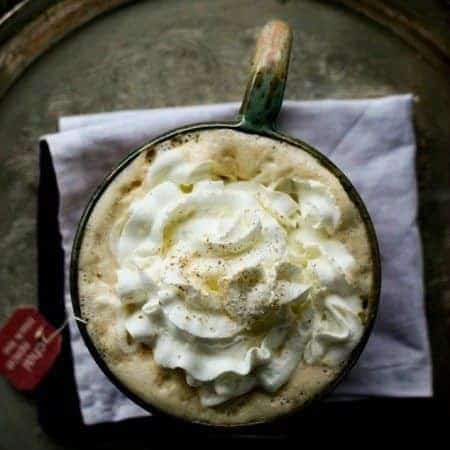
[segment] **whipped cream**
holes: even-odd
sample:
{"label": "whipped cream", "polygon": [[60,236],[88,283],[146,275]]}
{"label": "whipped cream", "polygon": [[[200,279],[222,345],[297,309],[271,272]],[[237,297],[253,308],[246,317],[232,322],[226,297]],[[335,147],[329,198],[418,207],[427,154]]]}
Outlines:
{"label": "whipped cream", "polygon": [[258,387],[273,393],[287,382],[300,363],[336,366],[345,360],[362,335],[362,303],[348,279],[356,263],[343,244],[333,237],[341,222],[341,212],[334,197],[326,186],[314,180],[284,178],[267,185],[252,181],[236,181],[217,176],[221,172],[214,161],[194,162],[181,149],[160,151],[150,167],[143,188],[144,195],[132,201],[125,216],[114,225],[109,241],[118,265],[116,291],[123,305],[122,323],[134,342],[152,346],[154,361],[163,368],[183,369],[188,385],[197,388],[202,406],[212,407]]}

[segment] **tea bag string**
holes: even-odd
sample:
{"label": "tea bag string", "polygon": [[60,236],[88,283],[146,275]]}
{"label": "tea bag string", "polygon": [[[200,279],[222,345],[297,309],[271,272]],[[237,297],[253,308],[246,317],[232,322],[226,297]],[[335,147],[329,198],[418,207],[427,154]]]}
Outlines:
{"label": "tea bag string", "polygon": [[37,339],[39,339],[46,344],[50,344],[57,336],[61,334],[68,324],[71,319],[82,323],[87,325],[87,321],[82,318],[77,316],[73,313],[69,313],[64,320],[62,324],[51,333],[47,336],[45,336],[44,331],[44,327],[41,327],[36,330],[35,337]]}

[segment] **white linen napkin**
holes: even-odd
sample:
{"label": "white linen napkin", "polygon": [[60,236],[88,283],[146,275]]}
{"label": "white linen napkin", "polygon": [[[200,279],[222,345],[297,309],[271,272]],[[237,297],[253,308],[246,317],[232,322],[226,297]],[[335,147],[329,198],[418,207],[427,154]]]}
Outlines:
{"label": "white linen napkin", "polygon": [[[366,396],[423,397],[432,396],[430,353],[424,312],[421,247],[417,223],[417,190],[415,172],[415,142],[411,120],[412,98],[409,94],[369,100],[332,100],[303,102],[285,101],[280,118],[280,129],[317,147],[342,169],[358,189],[372,216],[379,239],[383,271],[383,281],[380,309],[373,333],[357,365],[335,391],[334,398],[360,398]],[[59,223],[62,235],[67,270],[74,230],[89,196],[107,173],[131,150],[164,132],[182,125],[206,121],[219,121],[235,119],[239,104],[224,104],[106,113],[60,118],[58,133],[44,136],[50,150],[56,174],[60,197]],[[86,424],[121,420],[149,414],[121,394],[103,374],[89,354],[75,324],[71,323],[70,331],[76,381],[83,419]],[[70,311],[70,297],[66,286],[65,300]]]}

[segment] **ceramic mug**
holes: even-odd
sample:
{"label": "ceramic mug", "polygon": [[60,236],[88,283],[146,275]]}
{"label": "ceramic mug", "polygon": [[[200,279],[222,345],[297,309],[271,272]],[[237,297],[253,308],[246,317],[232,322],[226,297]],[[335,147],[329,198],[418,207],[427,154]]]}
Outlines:
{"label": "ceramic mug", "polygon": [[[322,397],[336,386],[352,367],[359,357],[371,332],[378,307],[381,282],[381,267],[377,240],[373,225],[367,210],[358,193],[346,176],[325,156],[318,150],[304,142],[285,135],[276,129],[276,120],[281,108],[287,75],[292,41],[292,31],[286,23],[281,21],[272,21],[265,25],[261,32],[257,42],[245,95],[236,121],[229,123],[204,123],[181,127],[156,138],[132,152],[123,160],[116,167],[105,179],[90,199],[77,228],[72,250],[70,272],[70,288],[74,314],[82,318],[78,286],[78,265],[80,250],[86,225],[99,199],[117,175],[129,165],[139,154],[160,143],[186,133],[216,129],[228,129],[261,136],[292,145],[310,154],[336,177],[359,212],[365,225],[370,244],[371,256],[373,267],[373,283],[367,321],[362,338],[351,353],[339,374],[330,385],[307,403]],[[82,336],[95,361],[112,382],[127,396],[148,411],[154,412],[156,408],[144,401],[129,390],[110,370],[92,341],[84,323],[77,322]],[[301,410],[307,405],[303,404]]]}

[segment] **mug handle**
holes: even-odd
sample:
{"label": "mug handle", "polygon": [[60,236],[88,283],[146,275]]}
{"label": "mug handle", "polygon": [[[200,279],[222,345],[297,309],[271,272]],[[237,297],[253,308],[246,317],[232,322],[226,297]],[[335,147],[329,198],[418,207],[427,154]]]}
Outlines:
{"label": "mug handle", "polygon": [[240,110],[240,124],[242,128],[258,132],[275,130],[277,116],[281,108],[286,81],[292,42],[292,30],[286,22],[279,20],[274,20],[267,23],[263,28],[257,40],[248,82]]}

